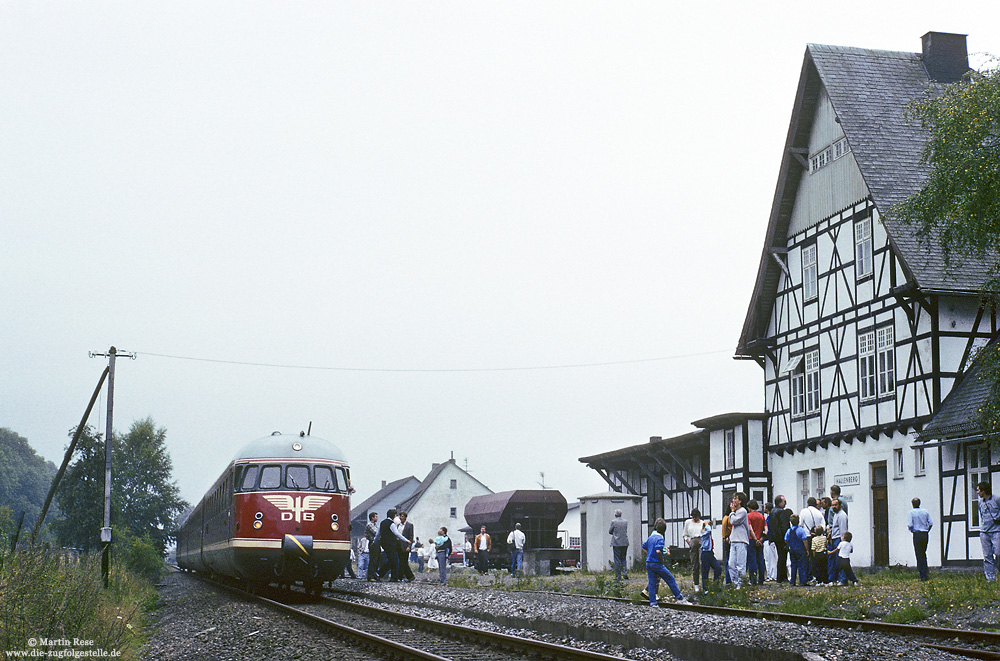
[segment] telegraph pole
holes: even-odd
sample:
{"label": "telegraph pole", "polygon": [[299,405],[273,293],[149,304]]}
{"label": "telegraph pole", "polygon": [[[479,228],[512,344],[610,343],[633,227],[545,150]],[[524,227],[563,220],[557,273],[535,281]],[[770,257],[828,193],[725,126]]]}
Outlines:
{"label": "telegraph pole", "polygon": [[103,526],[101,530],[102,556],[102,574],[104,587],[107,588],[109,584],[110,562],[110,552],[112,539],[111,518],[111,489],[112,467],[114,382],[116,357],[121,356],[135,359],[135,354],[125,352],[119,353],[113,345],[107,353],[90,352],[90,357],[109,357],[108,386],[108,405],[105,441],[105,494]]}

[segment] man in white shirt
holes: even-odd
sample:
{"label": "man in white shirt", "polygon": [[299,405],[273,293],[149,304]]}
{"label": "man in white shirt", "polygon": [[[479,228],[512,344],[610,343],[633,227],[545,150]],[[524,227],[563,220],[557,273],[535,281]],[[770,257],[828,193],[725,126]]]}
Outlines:
{"label": "man in white shirt", "polygon": [[799,515],[800,525],[804,526],[810,533],[816,526],[820,526],[826,530],[825,517],[818,507],[818,500],[814,497],[809,497],[807,501],[807,506],[801,510]]}
{"label": "man in white shirt", "polygon": [[511,556],[510,574],[515,576],[520,574],[523,560],[523,552],[526,539],[525,535],[521,530],[521,524],[516,522],[515,529],[508,534],[507,543]]}
{"label": "man in white shirt", "polygon": [[[812,532],[816,526],[821,526],[825,531],[826,527],[825,517],[818,507],[818,502],[816,498],[810,496],[807,500],[807,506],[801,510],[799,517],[801,526],[805,527],[809,535],[809,539],[805,540],[806,547],[808,548],[812,537]],[[816,580],[816,576],[810,576],[811,582]],[[809,571],[812,574],[812,565],[810,562]]]}

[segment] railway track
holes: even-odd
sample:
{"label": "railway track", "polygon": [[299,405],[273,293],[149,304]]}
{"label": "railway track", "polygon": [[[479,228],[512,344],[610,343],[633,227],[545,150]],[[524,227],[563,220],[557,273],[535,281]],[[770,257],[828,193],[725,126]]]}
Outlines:
{"label": "railway track", "polygon": [[221,588],[239,594],[242,598],[259,602],[311,626],[322,628],[348,642],[389,658],[408,660],[415,659],[427,661],[522,661],[526,659],[553,659],[569,661],[628,661],[623,658],[596,652],[421,618],[329,597],[314,598],[297,591],[268,591],[264,594],[252,594],[224,583],[208,581]]}
{"label": "railway track", "polygon": [[1000,661],[1000,632],[975,631],[958,629],[888,623],[877,621],[859,620],[799,615],[768,611],[756,611],[699,605],[695,604],[688,605],[661,603],[662,607],[730,617],[742,617],[799,624],[810,626],[879,633],[962,643],[967,646],[928,642],[925,646],[954,654],[980,659]]}
{"label": "railway track", "polygon": [[[685,612],[693,612],[729,618],[735,617],[774,622],[784,622],[812,627],[838,629],[918,638],[926,641],[923,646],[960,656],[989,661],[1000,661],[1000,632],[982,631],[889,623],[874,621],[799,615],[772,611],[750,610],[692,604],[677,604],[661,601],[658,607]],[[635,604],[631,599],[605,596],[559,593],[563,596],[592,600]],[[337,588],[337,592],[357,597],[372,598],[369,594]],[[533,591],[524,591],[532,594],[549,595],[553,593]]]}

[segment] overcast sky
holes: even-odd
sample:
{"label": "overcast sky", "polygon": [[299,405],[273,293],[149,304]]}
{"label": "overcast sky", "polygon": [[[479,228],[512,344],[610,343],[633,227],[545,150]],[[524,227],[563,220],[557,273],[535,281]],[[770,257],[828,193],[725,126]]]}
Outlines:
{"label": "overcast sky", "polygon": [[[107,361],[87,354],[115,346],[139,357],[117,363],[114,424],[119,432],[146,415],[164,428],[182,496],[195,503],[245,442],[276,431],[311,431],[338,444],[350,460],[359,499],[374,493],[382,481],[424,475],[451,456],[494,491],[549,486],[571,500],[608,487],[577,458],[691,431],[690,421],[724,412],[763,410],[762,370],[754,363],[732,360],[753,286],[804,50],[808,42],[917,52],[927,30],[967,33],[970,51],[1000,52],[1000,2],[683,3],[669,2],[160,2],[2,2],[0,18],[0,420],[57,465]],[[89,421],[104,432],[106,399]]]}

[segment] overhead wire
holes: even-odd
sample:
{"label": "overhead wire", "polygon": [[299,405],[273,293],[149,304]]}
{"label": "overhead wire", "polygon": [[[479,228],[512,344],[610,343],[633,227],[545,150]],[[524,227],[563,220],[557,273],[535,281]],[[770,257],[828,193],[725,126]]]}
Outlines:
{"label": "overhead wire", "polygon": [[729,349],[713,351],[628,360],[564,364],[507,367],[463,368],[383,368],[303,365],[219,359],[150,352],[136,351],[135,354],[169,359],[232,365],[286,369],[353,372],[386,373],[461,373],[526,371],[574,369],[646,363],[730,353]]}

